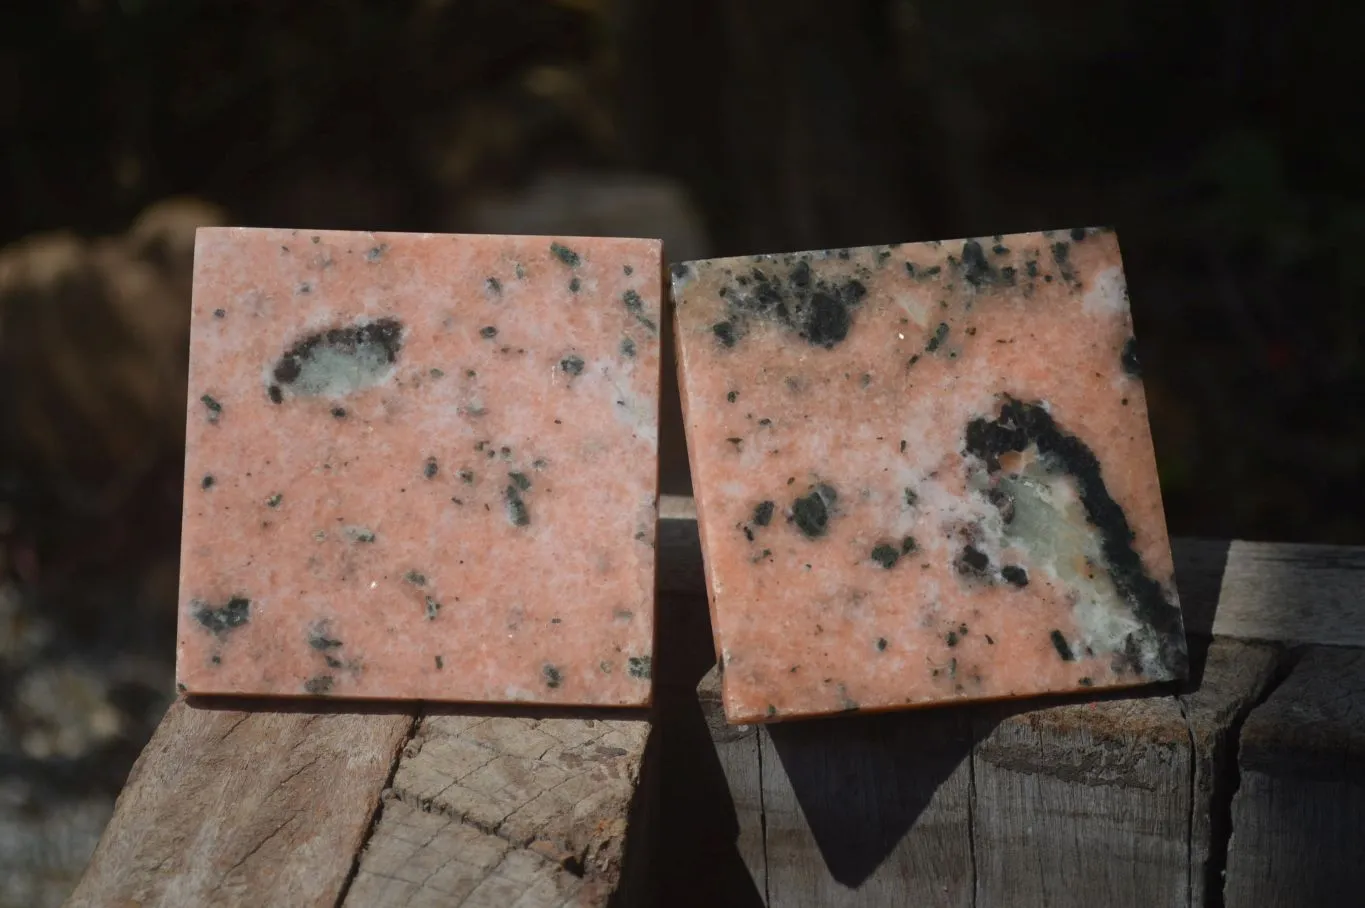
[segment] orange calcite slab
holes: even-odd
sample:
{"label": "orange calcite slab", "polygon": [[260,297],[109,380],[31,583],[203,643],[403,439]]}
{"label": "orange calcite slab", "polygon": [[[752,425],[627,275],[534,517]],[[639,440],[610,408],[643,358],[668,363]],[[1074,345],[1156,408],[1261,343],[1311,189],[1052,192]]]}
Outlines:
{"label": "orange calcite slab", "polygon": [[1110,230],[1075,231],[696,262],[673,266],[684,413],[727,717],[742,722],[1129,686],[1184,676],[1187,654],[1119,248]]}
{"label": "orange calcite slab", "polygon": [[196,246],[177,672],[182,689],[193,694],[283,695],[639,706],[651,700],[662,245],[652,240],[429,235],[252,229],[202,229]]}

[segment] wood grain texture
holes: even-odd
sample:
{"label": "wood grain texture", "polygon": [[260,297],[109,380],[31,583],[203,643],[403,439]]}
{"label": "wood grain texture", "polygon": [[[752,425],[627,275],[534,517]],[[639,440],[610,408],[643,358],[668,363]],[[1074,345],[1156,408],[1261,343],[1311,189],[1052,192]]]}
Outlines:
{"label": "wood grain texture", "polygon": [[753,725],[730,725],[724,717],[720,672],[714,668],[705,675],[697,689],[698,697],[733,805],[736,820],[735,847],[758,893],[762,893],[766,902],[769,883],[765,835],[764,794],[760,748],[761,742],[760,727]]}
{"label": "wood grain texture", "polygon": [[1082,908],[1186,904],[1188,895],[1188,830],[1190,810],[1190,737],[1179,705],[1172,696],[1134,699],[1114,698],[1000,714],[982,708],[977,719],[981,739],[974,756],[977,905],[984,906],[1035,905]]}
{"label": "wood grain texture", "polygon": [[1365,547],[1357,547],[1232,541],[1219,597],[1219,608],[1211,629],[1214,634],[1233,638],[1342,646],[1365,647]]}
{"label": "wood grain texture", "polygon": [[[1189,634],[1258,641],[1365,647],[1365,547],[1284,544],[1176,538],[1172,546],[1186,629]],[[659,501],[659,584],[664,592],[705,593],[705,586],[693,498],[665,495]]]}
{"label": "wood grain texture", "polygon": [[1239,749],[1240,785],[1232,801],[1232,835],[1229,845],[1225,894],[1226,908],[1299,908],[1361,904],[1365,897],[1365,745],[1365,650],[1310,647],[1275,692],[1249,715],[1243,727]]}
{"label": "wood grain texture", "polygon": [[1220,890],[1231,786],[1231,744],[1239,724],[1274,676],[1279,650],[1270,646],[1218,640],[1196,651],[1196,674],[1184,692],[1139,696],[1115,694],[1085,702],[989,704],[763,726],[727,724],[719,701],[719,673],[713,668],[697,689],[738,819],[737,845],[768,906],[863,905],[1085,906],[1207,905]]}
{"label": "wood grain texture", "polygon": [[334,906],[341,896],[413,718],[406,712],[313,712],[302,708],[246,711],[192,705],[181,698],[173,704],[134,767],[89,866],[67,904],[73,908],[92,906]]}
{"label": "wood grain texture", "polygon": [[[507,715],[446,715],[427,716],[404,752],[382,812],[345,903],[348,908],[384,908],[446,904],[474,906],[605,906],[621,885],[626,839],[650,730],[649,722],[633,719],[544,718]],[[648,904],[643,893],[636,893],[637,904]]]}
{"label": "wood grain texture", "polygon": [[1235,760],[1238,733],[1249,711],[1272,682],[1282,654],[1276,647],[1215,638],[1205,653],[1192,652],[1198,676],[1192,690],[1180,695],[1193,746],[1192,809],[1190,827],[1190,908],[1220,905],[1230,824],[1230,805],[1237,778]]}

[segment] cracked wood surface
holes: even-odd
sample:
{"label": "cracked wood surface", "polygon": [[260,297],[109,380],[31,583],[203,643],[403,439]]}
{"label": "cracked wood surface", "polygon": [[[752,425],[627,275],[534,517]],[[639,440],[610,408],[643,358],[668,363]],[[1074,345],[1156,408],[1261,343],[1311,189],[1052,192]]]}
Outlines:
{"label": "cracked wood surface", "polygon": [[1365,897],[1365,737],[1365,650],[1313,647],[1304,652],[1284,682],[1246,718],[1240,740],[1240,784],[1231,804],[1232,835],[1228,850],[1225,904],[1228,908],[1310,908],[1361,904]]}
{"label": "cracked wood surface", "polygon": [[650,730],[649,722],[633,719],[537,718],[515,716],[434,715],[424,718],[402,757],[373,834],[361,857],[358,873],[344,903],[347,908],[453,905],[480,908],[606,905],[620,887],[626,856],[626,839]]}
{"label": "cracked wood surface", "polygon": [[175,700],[134,767],[87,870],[66,904],[72,908],[103,906],[333,906],[341,896],[413,716],[403,712],[322,712],[299,708],[248,711],[212,707]]}
{"label": "cracked wood surface", "polygon": [[1214,640],[1189,689],[1177,695],[1121,696],[1043,706],[1037,701],[841,718],[766,727],[726,725],[716,697],[718,678],[714,668],[698,688],[738,817],[737,847],[766,904],[773,908],[889,904],[1000,906],[1204,906],[1209,873],[1222,861],[1215,840],[1228,793],[1213,782],[1229,759],[1229,737],[1273,676],[1278,657],[1271,646]]}

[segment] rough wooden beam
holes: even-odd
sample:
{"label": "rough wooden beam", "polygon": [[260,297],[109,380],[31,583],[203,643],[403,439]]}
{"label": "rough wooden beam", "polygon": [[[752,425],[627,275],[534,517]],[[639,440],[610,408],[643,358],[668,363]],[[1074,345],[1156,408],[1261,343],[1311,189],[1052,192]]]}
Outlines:
{"label": "rough wooden beam", "polygon": [[410,712],[355,709],[345,712],[286,706],[214,708],[181,700],[175,701],[133,768],[111,820],[68,906],[111,906],[258,905],[334,906],[342,894],[414,716]]}
{"label": "rough wooden beam", "polygon": [[[1196,651],[1196,675],[1185,692],[1111,696],[1090,702],[998,704],[764,726],[728,726],[719,703],[719,674],[714,668],[697,689],[738,821],[733,843],[769,906],[886,904],[892,893],[911,893],[914,904],[996,906],[1035,904],[1086,906],[1207,905],[1206,894],[1217,890],[1231,778],[1228,754],[1237,726],[1273,677],[1278,655],[1273,647],[1215,639],[1206,652]],[[669,839],[665,852],[690,846]]]}
{"label": "rough wooden beam", "polygon": [[1230,823],[1230,803],[1238,779],[1235,762],[1238,734],[1248,713],[1272,683],[1283,655],[1274,647],[1215,638],[1202,661],[1195,658],[1196,680],[1180,697],[1190,731],[1194,758],[1191,806],[1190,851],[1191,907],[1200,908],[1220,905]]}
{"label": "rough wooden beam", "polygon": [[632,805],[636,800],[651,725],[642,719],[568,718],[544,710],[537,719],[523,715],[432,715],[424,718],[402,758],[373,835],[362,856],[357,875],[344,903],[347,908],[392,908],[444,904],[481,908],[608,905],[650,904],[647,890],[632,888],[628,898],[621,894]]}
{"label": "rough wooden beam", "polygon": [[976,846],[978,906],[1043,905],[1080,908],[1187,904],[1189,881],[1187,836],[1190,816],[1191,759],[1189,734],[1178,702],[1170,696],[1094,701],[999,714],[983,709],[976,718],[982,739],[975,755],[974,839]]}
{"label": "rough wooden beam", "polygon": [[[1190,634],[1257,641],[1365,647],[1365,547],[1306,545],[1176,538],[1172,544],[1186,628]],[[693,498],[665,495],[660,499],[659,580],[662,591],[678,593],[705,593],[705,586]]]}
{"label": "rough wooden beam", "polygon": [[1266,702],[1252,711],[1241,731],[1239,758],[1241,778],[1232,806],[1232,829],[1224,894],[1226,908],[1289,908],[1360,904],[1365,895],[1365,720],[1365,650],[1310,647]]}

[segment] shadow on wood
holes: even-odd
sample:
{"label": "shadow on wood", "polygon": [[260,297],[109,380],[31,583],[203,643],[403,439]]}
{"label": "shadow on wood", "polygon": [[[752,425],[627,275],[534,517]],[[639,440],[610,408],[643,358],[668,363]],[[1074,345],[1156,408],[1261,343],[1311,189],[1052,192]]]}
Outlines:
{"label": "shadow on wood", "polygon": [[950,786],[937,806],[955,819],[965,820],[972,737],[966,709],[933,709],[920,712],[846,717],[808,722],[771,725],[767,730],[772,746],[833,880],[852,889],[862,884],[909,836],[941,838],[937,851],[965,859],[963,883],[969,882],[970,853],[957,854],[967,843],[966,836],[935,827],[938,818],[927,814],[944,784]]}
{"label": "shadow on wood", "polygon": [[[758,792],[758,732],[712,727],[697,697],[697,684],[715,663],[707,602],[704,596],[663,595],[658,608],[659,637],[669,643],[657,648],[655,695],[658,725],[666,736],[660,755],[660,811],[663,822],[654,827],[660,834],[658,869],[660,877],[659,904],[668,908],[690,908],[701,905],[723,908],[761,908],[765,904],[762,829],[742,828],[734,797],[753,797],[745,806],[755,817],[761,809]],[[725,735],[749,760],[731,759],[732,750],[715,747],[715,734]]]}

